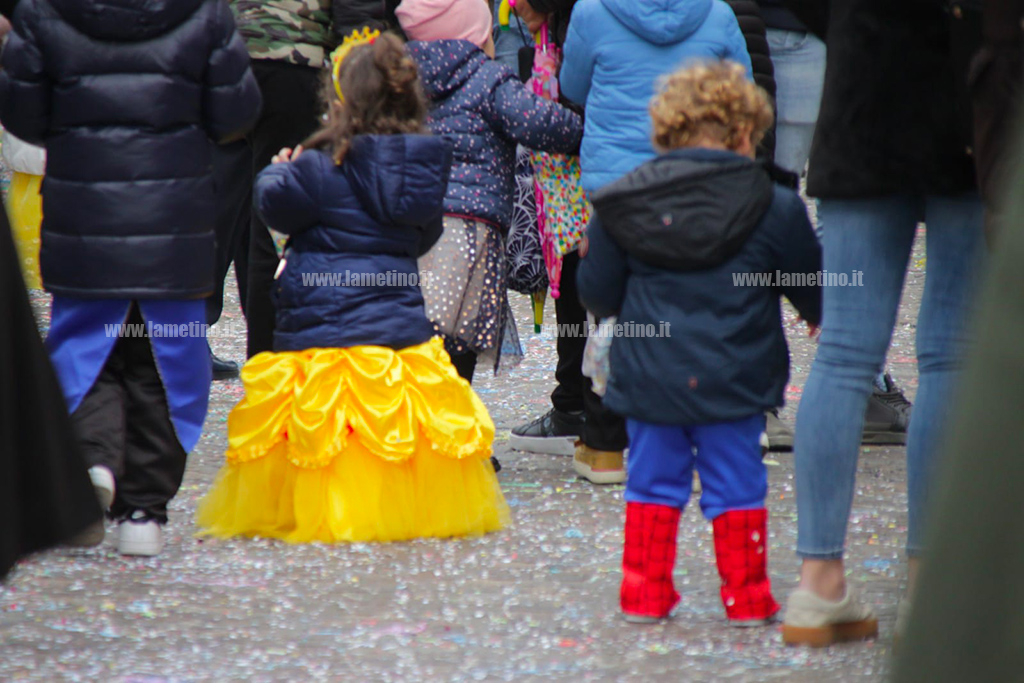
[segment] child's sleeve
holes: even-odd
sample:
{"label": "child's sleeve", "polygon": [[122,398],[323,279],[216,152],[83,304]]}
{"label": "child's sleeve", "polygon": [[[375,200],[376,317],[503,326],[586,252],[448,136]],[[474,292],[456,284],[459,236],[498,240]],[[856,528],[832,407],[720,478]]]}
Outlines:
{"label": "child's sleeve", "polygon": [[235,23],[228,4],[220,1],[214,23],[215,47],[210,57],[204,83],[203,98],[204,126],[209,136],[216,142],[222,144],[239,139],[253,127],[259,115],[261,104],[260,90],[249,66],[250,59],[244,42],[236,30]]}
{"label": "child's sleeve", "polygon": [[596,57],[592,40],[588,39],[581,24],[586,22],[586,12],[578,11],[572,15],[564,45],[563,58],[559,78],[560,93],[569,100],[581,106],[585,106],[592,80]]}
{"label": "child's sleeve", "polygon": [[52,84],[46,72],[42,53],[38,43],[38,36],[33,5],[26,5],[23,11],[15,13],[12,29],[2,55],[0,75],[0,119],[5,129],[24,141],[40,146],[45,145],[45,139],[50,123]]}
{"label": "child's sleeve", "polygon": [[577,286],[580,300],[584,307],[598,317],[602,318],[619,314],[625,295],[628,272],[627,258],[623,249],[608,235],[599,219],[595,213],[587,230],[587,249],[585,255],[581,257],[577,272]]}
{"label": "child's sleeve", "polygon": [[[786,228],[783,238],[775,244],[779,270],[784,273],[818,273],[822,267],[822,254],[820,245],[813,231],[804,203],[794,192],[776,187],[776,201],[782,201],[783,219]],[[795,307],[803,320],[814,325],[820,325],[822,314],[822,294],[820,286],[788,286],[781,288],[783,294]]]}
{"label": "child's sleeve", "polygon": [[565,107],[535,95],[509,71],[507,75],[494,90],[493,99],[497,131],[507,138],[530,149],[554,153],[572,153],[578,150],[583,132],[583,122],[579,115]]}
{"label": "child's sleeve", "polygon": [[319,224],[321,201],[321,189],[326,159],[320,152],[310,151],[301,154],[295,162],[272,164],[258,174],[254,188],[254,200],[255,208],[268,226],[287,235],[296,235]]}

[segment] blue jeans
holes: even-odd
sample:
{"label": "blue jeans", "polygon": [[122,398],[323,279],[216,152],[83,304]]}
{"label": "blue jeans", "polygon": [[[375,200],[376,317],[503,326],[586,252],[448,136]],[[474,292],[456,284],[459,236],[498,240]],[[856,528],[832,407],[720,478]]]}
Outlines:
{"label": "blue jeans", "polygon": [[730,510],[763,509],[767,488],[767,472],[762,460],[760,438],[765,426],[765,415],[760,413],[742,420],[698,426],[661,425],[626,419],[630,445],[625,499],[629,502],[651,503],[682,509],[689,500],[693,481],[693,469],[696,464],[703,488],[699,506],[709,521]]}
{"label": "blue jeans", "polygon": [[980,198],[974,194],[948,197],[895,196],[849,200],[821,200],[821,211],[828,226],[823,238],[823,265],[829,272],[863,271],[862,287],[824,287],[822,335],[798,411],[794,446],[798,511],[798,555],[813,559],[840,559],[843,554],[847,523],[851,508],[866,404],[872,389],[872,379],[882,366],[891,338],[918,221],[926,221],[927,274],[917,323],[916,346],[920,382],[908,435],[907,456],[909,511],[908,555],[921,554],[930,482],[936,464],[943,428],[948,422],[954,388],[969,341],[966,317],[985,259]]}
{"label": "blue jeans", "polygon": [[824,43],[812,34],[804,32],[768,29],[767,36],[775,72],[777,115],[775,163],[801,176],[807,164],[821,99],[824,81],[826,50]]}

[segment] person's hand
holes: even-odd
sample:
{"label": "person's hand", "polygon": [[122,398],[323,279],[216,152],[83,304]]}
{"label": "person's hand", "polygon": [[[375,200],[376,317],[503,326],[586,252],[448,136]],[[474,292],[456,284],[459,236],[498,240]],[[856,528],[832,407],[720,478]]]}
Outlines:
{"label": "person's hand", "polygon": [[528,31],[532,34],[538,31],[547,19],[547,15],[539,13],[534,9],[528,0],[517,0],[514,10],[515,14],[526,24]]}
{"label": "person's hand", "polygon": [[274,164],[285,163],[294,161],[299,157],[303,150],[303,146],[299,145],[292,150],[291,148],[282,148],[277,155],[273,156],[271,162]]}
{"label": "person's hand", "polygon": [[12,26],[9,20],[5,16],[0,15],[0,40],[3,40],[12,29]]}

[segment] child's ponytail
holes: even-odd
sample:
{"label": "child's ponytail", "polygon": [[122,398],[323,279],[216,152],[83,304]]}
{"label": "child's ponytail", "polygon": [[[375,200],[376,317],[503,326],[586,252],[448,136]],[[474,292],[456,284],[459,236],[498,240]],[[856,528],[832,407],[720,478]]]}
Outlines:
{"label": "child's ponytail", "polygon": [[336,74],[330,73],[324,88],[324,96],[328,109],[324,126],[306,141],[303,146],[328,148],[336,164],[341,164],[350,148],[354,137],[363,134],[387,135],[392,134],[426,133],[427,106],[414,61],[407,55],[401,38],[385,32],[370,43],[359,45],[349,51]]}

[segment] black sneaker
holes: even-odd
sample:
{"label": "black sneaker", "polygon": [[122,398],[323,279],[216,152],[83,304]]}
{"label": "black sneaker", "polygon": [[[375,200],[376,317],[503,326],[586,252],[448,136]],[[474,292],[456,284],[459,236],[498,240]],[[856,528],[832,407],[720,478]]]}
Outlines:
{"label": "black sneaker", "polygon": [[558,455],[575,455],[575,442],[581,438],[584,421],[583,412],[566,413],[553,408],[532,422],[512,428],[509,443],[511,448],[522,451]]}
{"label": "black sneaker", "polygon": [[217,381],[238,378],[240,371],[238,364],[234,362],[221,359],[213,354],[212,349],[210,355],[212,366],[212,380]]}
{"label": "black sneaker", "polygon": [[502,471],[502,466],[495,456],[491,456],[490,461],[491,464],[495,473]]}
{"label": "black sneaker", "polygon": [[886,388],[884,392],[876,388],[870,397],[865,416],[865,422],[862,443],[869,445],[902,445],[906,443],[906,435],[912,406],[887,372],[884,377]]}

